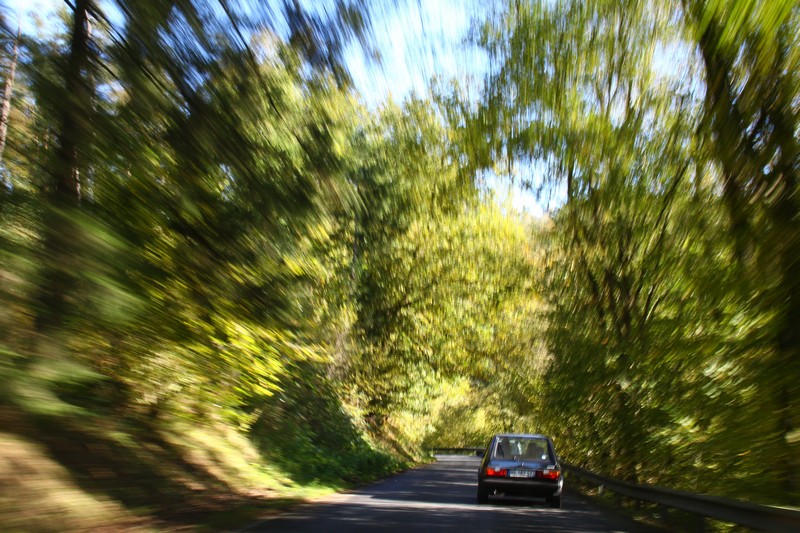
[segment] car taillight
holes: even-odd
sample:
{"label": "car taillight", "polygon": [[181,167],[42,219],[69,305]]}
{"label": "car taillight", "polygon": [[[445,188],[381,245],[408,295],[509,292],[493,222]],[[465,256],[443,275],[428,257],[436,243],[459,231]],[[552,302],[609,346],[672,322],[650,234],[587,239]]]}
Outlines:
{"label": "car taillight", "polygon": [[501,469],[487,468],[486,473],[487,476],[496,477],[506,477],[507,473],[507,469]]}
{"label": "car taillight", "polygon": [[540,476],[539,477],[546,479],[558,479],[560,472],[559,470],[552,470],[548,469],[540,472]]}

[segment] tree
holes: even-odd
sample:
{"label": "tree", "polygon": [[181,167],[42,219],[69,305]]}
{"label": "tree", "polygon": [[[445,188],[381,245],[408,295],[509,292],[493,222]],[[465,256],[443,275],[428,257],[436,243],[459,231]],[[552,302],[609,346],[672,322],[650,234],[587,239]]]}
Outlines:
{"label": "tree", "polygon": [[795,2],[758,3],[749,1],[700,3],[682,2],[690,35],[702,60],[706,78],[704,129],[711,157],[720,165],[720,180],[732,231],[736,239],[738,258],[747,270],[754,297],[763,311],[773,315],[769,335],[774,351],[764,363],[763,378],[772,396],[776,414],[773,440],[783,490],[797,498],[800,493],[800,450],[795,436],[800,426],[800,388],[797,378],[800,373],[800,271],[800,232],[797,225],[800,208],[798,197],[800,160],[798,92],[800,67],[800,48],[797,36],[800,29],[800,13]]}
{"label": "tree", "polygon": [[[488,22],[478,37],[494,62],[481,106],[466,121],[470,139],[488,138],[494,158],[543,170],[544,187],[563,191],[565,202],[556,212],[542,292],[549,305],[547,339],[553,362],[545,378],[550,407],[568,422],[553,432],[568,434],[576,455],[632,481],[643,479],[696,489],[706,478],[700,457],[713,456],[722,471],[738,470],[755,479],[761,464],[772,464],[770,480],[792,478],[790,398],[794,379],[773,379],[778,368],[790,377],[797,373],[787,357],[774,358],[767,372],[758,367],[765,350],[763,324],[780,325],[791,313],[787,305],[768,298],[756,309],[750,302],[750,286],[781,299],[791,293],[777,264],[796,265],[795,261],[777,259],[794,239],[794,232],[744,192],[775,184],[780,192],[790,161],[772,178],[755,178],[752,168],[767,173],[794,149],[791,138],[780,149],[771,120],[753,94],[778,94],[797,71],[790,37],[766,46],[761,30],[775,23],[772,34],[791,35],[791,8],[685,3],[683,11],[668,3],[512,3]],[[746,283],[732,257],[745,257],[756,242],[771,243],[761,259],[773,258],[759,281],[752,271]],[[663,50],[677,50],[670,68],[690,74],[706,70],[709,86],[705,101],[697,85],[663,69]],[[716,471],[717,482],[705,489],[739,496],[736,480]],[[768,423],[756,415],[765,393],[774,398],[780,414]],[[794,116],[790,100],[766,101],[773,113]],[[748,428],[733,438],[727,428],[747,411]],[[787,498],[761,477],[765,498],[775,501]],[[753,106],[747,120],[729,122],[742,107]],[[697,35],[700,64],[685,38]],[[732,222],[736,239],[728,237],[724,220],[726,210]],[[752,328],[749,342],[742,339],[743,328]],[[744,28],[753,33],[744,40],[736,34]],[[478,146],[476,162],[488,161]],[[762,83],[764,71],[777,75]],[[772,422],[781,430],[767,430]]]}

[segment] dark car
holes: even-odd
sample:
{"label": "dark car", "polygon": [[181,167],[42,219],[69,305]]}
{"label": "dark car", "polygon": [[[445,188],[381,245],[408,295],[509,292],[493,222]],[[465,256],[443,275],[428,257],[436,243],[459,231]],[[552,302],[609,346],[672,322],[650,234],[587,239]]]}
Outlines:
{"label": "dark car", "polygon": [[554,508],[560,508],[563,483],[562,471],[551,440],[546,436],[538,434],[499,434],[494,436],[485,451],[478,475],[478,485],[477,498],[479,503],[487,503],[490,495],[514,495],[543,498]]}

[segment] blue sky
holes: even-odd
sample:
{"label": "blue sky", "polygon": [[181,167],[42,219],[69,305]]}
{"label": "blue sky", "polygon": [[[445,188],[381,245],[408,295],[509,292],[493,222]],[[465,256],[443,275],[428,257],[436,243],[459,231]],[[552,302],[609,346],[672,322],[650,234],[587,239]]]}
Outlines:
{"label": "blue sky", "polygon": [[[382,66],[370,66],[355,48],[351,47],[348,57],[356,85],[369,103],[381,102],[390,94],[396,99],[401,100],[413,91],[424,93],[430,79],[435,75],[447,79],[454,77],[482,76],[477,53],[470,53],[461,43],[468,31],[472,18],[481,3],[477,0],[401,0],[399,7],[382,10],[387,16],[377,15],[375,22],[376,45],[382,58]],[[24,33],[32,34],[36,32],[36,17],[42,22],[45,32],[49,21],[53,21],[56,9],[65,4],[62,0],[0,0],[0,4],[6,3],[9,24],[13,27],[19,17]]]}
{"label": "blue sky", "polygon": [[[487,67],[481,52],[463,44],[473,19],[482,15],[488,3],[480,0],[400,0],[398,7],[384,9],[384,17],[379,13],[374,22],[375,45],[381,56],[380,65],[367,62],[359,50],[351,48],[346,55],[355,85],[368,105],[375,106],[389,98],[401,101],[413,92],[424,94],[430,81],[435,77],[445,81],[454,78],[476,95]],[[54,19],[56,9],[63,5],[62,0],[0,0],[0,4],[5,3],[8,23],[14,27],[19,16],[23,33],[35,34],[37,17],[44,31]],[[544,209],[532,194],[517,187],[510,187],[496,179],[488,178],[489,185],[496,190],[499,199],[508,199],[515,208],[541,217]]]}
{"label": "blue sky", "polygon": [[56,0],[2,0],[0,3],[4,3],[7,9],[6,13],[9,26],[15,28],[19,20],[23,33],[31,34],[35,32],[35,16],[38,16],[45,24],[53,15],[54,11],[57,6],[63,5],[63,3]]}
{"label": "blue sky", "polygon": [[476,50],[462,45],[469,30],[473,17],[479,13],[478,3],[471,0],[406,0],[399,7],[389,9],[387,16],[378,16],[374,22],[376,45],[380,52],[383,67],[374,69],[365,68],[360,53],[351,53],[351,71],[357,85],[367,98],[383,100],[389,94],[399,99],[414,91],[424,94],[430,79],[436,76],[444,79],[483,76],[482,57]]}

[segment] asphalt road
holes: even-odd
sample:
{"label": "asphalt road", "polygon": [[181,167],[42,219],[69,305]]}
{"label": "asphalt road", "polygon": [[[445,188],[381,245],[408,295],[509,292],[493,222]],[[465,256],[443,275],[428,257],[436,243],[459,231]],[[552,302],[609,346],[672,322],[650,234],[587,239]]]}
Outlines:
{"label": "asphalt road", "polygon": [[588,532],[639,531],[635,524],[616,516],[609,516],[582,499],[570,494],[566,483],[561,509],[552,509],[542,500],[506,499],[491,499],[489,505],[478,505],[476,501],[478,458],[451,456],[442,456],[436,463],[395,476],[355,491],[339,494],[297,507],[289,511],[246,528],[247,532],[404,532],[453,531],[466,532],[514,531]]}

